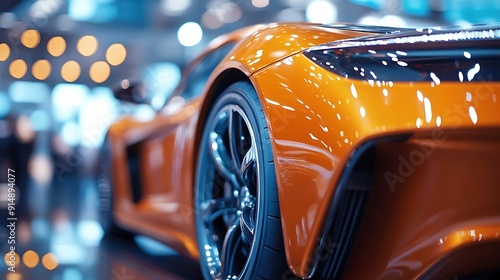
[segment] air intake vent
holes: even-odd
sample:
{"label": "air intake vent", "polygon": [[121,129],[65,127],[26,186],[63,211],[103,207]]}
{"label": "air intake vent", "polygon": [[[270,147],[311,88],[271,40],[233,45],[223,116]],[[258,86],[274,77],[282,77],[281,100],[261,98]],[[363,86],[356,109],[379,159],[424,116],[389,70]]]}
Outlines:
{"label": "air intake vent", "polygon": [[[355,155],[350,163],[346,165],[348,169],[343,171],[345,177],[337,187],[327,220],[320,246],[320,251],[318,255],[316,270],[313,275],[313,279],[339,279],[349,259],[355,241],[359,226],[364,215],[364,211],[372,186],[376,157],[375,149],[369,145],[364,149],[360,149]],[[353,169],[349,169],[350,165]]]}
{"label": "air intake vent", "polygon": [[127,152],[128,166],[130,177],[132,200],[134,203],[138,203],[142,197],[141,187],[140,164],[140,160],[141,148],[140,144],[135,144],[127,147]]}
{"label": "air intake vent", "polygon": [[337,279],[344,269],[349,257],[355,238],[357,231],[369,193],[367,190],[346,190],[343,195],[337,212],[332,223],[332,228],[326,237],[328,244],[333,244],[330,249],[329,255],[324,264],[319,263],[319,270],[317,273],[318,279]]}

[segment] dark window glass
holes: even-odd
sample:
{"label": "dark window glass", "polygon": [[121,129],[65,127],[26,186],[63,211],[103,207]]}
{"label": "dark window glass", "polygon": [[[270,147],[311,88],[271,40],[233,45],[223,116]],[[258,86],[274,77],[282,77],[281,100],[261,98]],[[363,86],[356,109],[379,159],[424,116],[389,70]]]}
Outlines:
{"label": "dark window glass", "polygon": [[458,43],[450,44],[446,43],[428,43],[423,46],[402,46],[394,45],[371,47],[365,47],[337,48],[308,51],[304,53],[307,57],[328,70],[342,76],[360,80],[403,81],[431,81],[439,79],[441,81],[500,81],[500,75],[500,52],[498,48],[500,40],[477,42],[477,46],[462,46]]}
{"label": "dark window glass", "polygon": [[181,95],[185,100],[190,99],[197,96],[201,94],[210,75],[216,67],[221,61],[235,45],[234,43],[230,43],[220,47],[209,54],[200,61],[188,75],[185,81],[185,86],[183,91]]}

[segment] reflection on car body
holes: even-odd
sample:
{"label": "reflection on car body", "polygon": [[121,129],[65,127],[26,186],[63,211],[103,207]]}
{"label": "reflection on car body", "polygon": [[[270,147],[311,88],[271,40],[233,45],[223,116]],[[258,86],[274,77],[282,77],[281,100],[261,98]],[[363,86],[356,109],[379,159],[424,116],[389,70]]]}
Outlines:
{"label": "reflection on car body", "polygon": [[[101,169],[106,188],[101,188],[101,203],[108,205],[102,213],[103,226],[110,232],[124,230],[145,234],[168,244],[183,254],[199,259],[206,279],[286,279],[297,278],[396,279],[439,278],[470,276],[500,269],[500,206],[499,202],[500,136],[499,70],[500,27],[493,25],[413,30],[360,26],[287,23],[251,27],[220,37],[189,66],[179,86],[151,120],[143,122],[126,116],[111,126],[107,135]],[[128,95],[122,90],[116,93],[119,98]]]}

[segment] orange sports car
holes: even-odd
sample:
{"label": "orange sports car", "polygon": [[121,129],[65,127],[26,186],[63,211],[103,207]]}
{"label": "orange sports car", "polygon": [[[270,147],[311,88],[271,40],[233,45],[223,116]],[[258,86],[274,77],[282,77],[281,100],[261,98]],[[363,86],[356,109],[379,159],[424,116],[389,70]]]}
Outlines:
{"label": "orange sports car", "polygon": [[[209,279],[447,279],[498,273],[500,264],[500,25],[489,25],[428,29],[401,29],[340,24],[334,25],[286,23],[250,27],[218,38],[187,69],[177,88],[151,118],[125,116],[111,126],[106,137],[99,188],[102,225],[108,233],[121,230],[148,235],[200,261],[204,278]],[[114,92],[117,98],[134,103],[147,103],[149,97],[141,84],[124,83]]]}

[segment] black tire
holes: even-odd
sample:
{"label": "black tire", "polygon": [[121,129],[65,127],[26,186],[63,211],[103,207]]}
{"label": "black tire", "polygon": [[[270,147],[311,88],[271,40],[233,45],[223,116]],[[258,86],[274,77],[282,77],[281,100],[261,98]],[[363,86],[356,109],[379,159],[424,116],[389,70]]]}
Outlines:
{"label": "black tire", "polygon": [[99,222],[103,230],[104,236],[108,237],[111,236],[120,237],[128,239],[132,237],[131,233],[120,228],[116,224],[113,217],[114,205],[113,175],[111,151],[110,143],[106,140],[101,148],[98,159],[96,175],[96,181],[98,200],[98,214]]}
{"label": "black tire", "polygon": [[202,271],[206,279],[280,279],[285,275],[289,275],[284,252],[280,214],[273,156],[266,120],[258,96],[251,84],[247,82],[237,82],[226,89],[215,102],[207,119],[200,144],[195,187],[195,201],[197,236]]}

